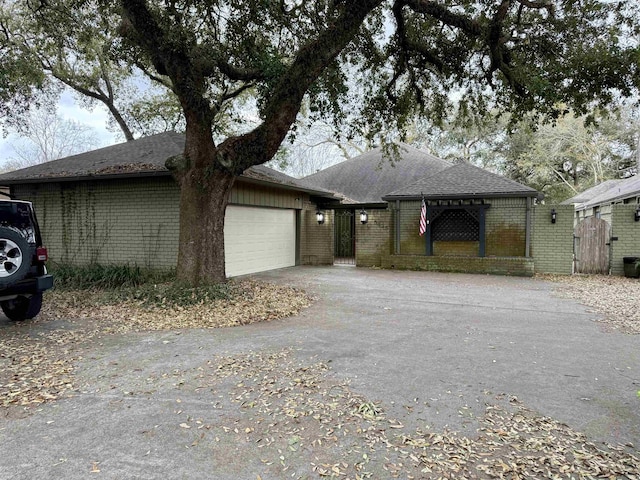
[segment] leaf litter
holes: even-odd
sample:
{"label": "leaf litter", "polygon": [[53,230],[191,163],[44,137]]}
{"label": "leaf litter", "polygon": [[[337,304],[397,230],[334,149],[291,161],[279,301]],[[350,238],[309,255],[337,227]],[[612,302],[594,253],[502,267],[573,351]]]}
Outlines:
{"label": "leaf litter", "polygon": [[[411,429],[396,419],[388,418],[383,402],[370,400],[352,390],[348,380],[336,378],[326,362],[299,363],[292,348],[273,352],[253,352],[244,355],[217,357],[198,369],[196,389],[216,395],[233,408],[225,426],[216,418],[210,419],[187,417],[187,421],[175,423],[187,435],[193,435],[189,448],[223,448],[225,436],[247,445],[259,455],[265,472],[277,477],[366,479],[371,478],[505,478],[555,478],[568,479],[617,478],[640,479],[640,460],[633,446],[596,445],[567,426],[528,408],[514,397],[486,393],[486,411],[478,419],[477,435],[471,436],[449,430]],[[182,328],[209,328],[237,325],[292,315],[311,302],[303,292],[286,287],[248,282],[246,298],[235,298],[223,304],[176,308],[142,308],[133,301],[119,305],[94,305],[85,293],[53,292],[39,320],[5,327],[0,342],[0,398],[4,406],[31,406],[69,394],[73,389],[73,366],[93,339],[112,334]]]}
{"label": "leaf litter", "polygon": [[539,275],[538,278],[556,283],[558,285],[554,292],[560,297],[576,299],[581,303],[589,307],[602,316],[598,321],[607,329],[629,334],[640,334],[640,283],[638,279],[606,275]]}
{"label": "leaf litter", "polygon": [[99,292],[85,291],[46,291],[42,312],[35,320],[17,323],[10,323],[0,330],[0,406],[33,406],[68,395],[75,389],[73,376],[74,364],[82,358],[94,339],[109,335],[137,332],[197,328],[213,328],[237,326],[263,321],[269,321],[294,315],[311,303],[310,297],[299,288],[248,280],[236,283],[233,296],[229,299],[203,301],[191,306],[148,306],[139,301],[105,302]]}
{"label": "leaf litter", "polygon": [[527,407],[515,397],[485,392],[485,413],[479,417],[476,434],[467,435],[447,429],[411,428],[388,416],[383,402],[374,402],[353,391],[349,381],[334,377],[328,364],[315,358],[305,362],[300,361],[295,350],[289,348],[275,351],[259,351],[241,355],[216,357],[197,369],[196,388],[210,393],[218,408],[228,413],[197,420],[205,427],[197,446],[211,449],[211,454],[228,447],[224,439],[247,449],[244,456],[258,456],[263,467],[262,475],[278,478],[341,478],[355,480],[372,478],[497,479],[545,478],[572,479],[613,478],[640,479],[640,460],[632,446],[595,445],[584,435]]}

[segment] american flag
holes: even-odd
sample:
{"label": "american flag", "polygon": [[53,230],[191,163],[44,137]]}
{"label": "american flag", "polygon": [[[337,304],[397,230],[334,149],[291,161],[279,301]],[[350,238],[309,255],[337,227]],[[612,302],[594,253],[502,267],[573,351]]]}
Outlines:
{"label": "american flag", "polygon": [[426,205],[425,200],[426,199],[422,198],[421,210],[420,214],[419,235],[422,236],[426,231],[427,222],[426,217]]}

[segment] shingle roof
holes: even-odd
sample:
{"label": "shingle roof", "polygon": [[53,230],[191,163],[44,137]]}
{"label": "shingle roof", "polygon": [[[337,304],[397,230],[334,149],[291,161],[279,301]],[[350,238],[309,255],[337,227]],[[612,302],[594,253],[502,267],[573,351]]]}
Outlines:
{"label": "shingle roof", "polygon": [[502,196],[538,196],[538,192],[532,188],[464,162],[434,174],[426,176],[412,183],[385,195],[384,199],[409,198],[419,198],[423,195],[427,198],[464,198]]}
{"label": "shingle roof", "polygon": [[24,180],[72,178],[93,176],[159,172],[168,173],[164,165],[167,158],[183,153],[185,139],[184,135],[173,132],[168,132],[145,137],[129,142],[122,143],[75,155],[10,172],[0,175],[0,181],[8,181],[12,182]]}
{"label": "shingle roof", "polygon": [[381,148],[377,148],[352,159],[345,161],[302,179],[305,184],[322,188],[336,192],[348,198],[347,203],[373,203],[382,202],[382,198],[385,194],[402,187],[428,174],[433,174],[450,167],[451,163],[420,150],[405,144],[399,144],[399,159],[392,162],[385,157]]}
{"label": "shingle roof", "polygon": [[[122,143],[40,164],[0,175],[0,185],[7,185],[53,181],[125,177],[136,176],[171,175],[165,165],[167,158],[184,153],[185,135],[174,132],[166,132]],[[318,194],[322,196],[332,197],[331,192],[317,187],[313,188],[297,179],[261,165],[252,167],[243,173],[242,177],[250,181],[254,181],[272,183]]]}
{"label": "shingle roof", "polygon": [[584,191],[560,203],[563,204],[568,204],[567,205],[584,203],[606,192],[622,181],[624,181],[620,179],[610,179],[612,180],[607,180]]}
{"label": "shingle roof", "polygon": [[619,200],[640,195],[640,176],[636,175],[619,181],[603,193],[575,207],[579,210]]}

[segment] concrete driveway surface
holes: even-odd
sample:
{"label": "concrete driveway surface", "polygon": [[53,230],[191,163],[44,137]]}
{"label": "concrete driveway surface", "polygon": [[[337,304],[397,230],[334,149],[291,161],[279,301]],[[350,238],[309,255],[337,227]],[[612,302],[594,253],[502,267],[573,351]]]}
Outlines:
{"label": "concrete driveway surface", "polygon": [[[604,448],[604,441],[636,456],[640,440],[640,337],[603,331],[596,316],[572,300],[552,296],[554,285],[537,279],[457,274],[374,270],[345,267],[298,267],[259,274],[256,278],[300,286],[318,299],[297,317],[227,329],[173,331],[104,337],[77,367],[80,389],[73,397],[45,405],[25,417],[0,419],[0,479],[171,478],[261,479],[278,478],[430,478],[495,477],[518,473],[543,479],[555,456],[533,458],[541,467],[531,470],[516,457],[521,446],[549,442],[549,451],[567,448],[588,451],[585,442]],[[512,461],[491,462],[518,436],[521,445],[510,453]]]}

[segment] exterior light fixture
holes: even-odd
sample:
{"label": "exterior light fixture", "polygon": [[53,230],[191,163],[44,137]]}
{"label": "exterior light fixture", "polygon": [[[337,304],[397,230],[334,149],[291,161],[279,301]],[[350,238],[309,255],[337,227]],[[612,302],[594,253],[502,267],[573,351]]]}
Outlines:
{"label": "exterior light fixture", "polygon": [[554,224],[556,223],[557,215],[557,213],[555,209],[552,209],[551,212],[551,223]]}
{"label": "exterior light fixture", "polygon": [[318,224],[323,224],[325,219],[325,215],[323,211],[317,210],[316,215],[316,217]]}
{"label": "exterior light fixture", "polygon": [[634,219],[636,222],[640,221],[640,206],[638,206],[636,210],[634,215]]}
{"label": "exterior light fixture", "polygon": [[360,221],[362,224],[366,224],[368,221],[368,214],[363,208],[360,213]]}

